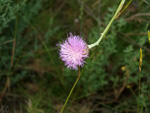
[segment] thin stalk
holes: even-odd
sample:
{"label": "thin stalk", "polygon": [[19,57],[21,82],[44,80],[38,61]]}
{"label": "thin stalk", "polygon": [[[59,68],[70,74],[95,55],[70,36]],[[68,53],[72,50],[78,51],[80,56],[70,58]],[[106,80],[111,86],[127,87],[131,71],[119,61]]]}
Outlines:
{"label": "thin stalk", "polygon": [[13,39],[0,43],[0,46],[6,44],[13,42],[14,42],[14,39]]}
{"label": "thin stalk", "polygon": [[80,77],[80,66],[79,69],[78,76],[71,90],[70,91],[68,96],[62,108],[60,113],[63,113],[63,111],[71,95],[78,81]]}
{"label": "thin stalk", "polygon": [[90,48],[90,49],[98,45],[99,45],[99,44],[103,38],[103,36],[104,38],[107,33],[110,27],[115,19],[119,12],[122,8],[125,2],[125,0],[122,0],[118,8],[113,17],[105,29],[103,33],[101,33],[101,35],[99,39],[94,43],[90,45],[87,46]]}
{"label": "thin stalk", "polygon": [[138,113],[140,113],[140,96],[141,84],[141,72],[142,60],[142,49],[140,47],[140,55],[139,68],[140,73],[139,76],[139,93],[138,106]]}
{"label": "thin stalk", "polygon": [[17,32],[18,20],[18,15],[16,15],[16,19],[15,28],[14,38],[13,43],[12,55],[11,60],[11,69],[13,66],[14,58],[15,54],[16,42]]}
{"label": "thin stalk", "polygon": [[148,30],[148,38],[150,44],[150,30]]}
{"label": "thin stalk", "polygon": [[139,91],[138,104],[138,113],[140,113],[140,96],[141,84],[141,73],[140,71],[139,78]]}

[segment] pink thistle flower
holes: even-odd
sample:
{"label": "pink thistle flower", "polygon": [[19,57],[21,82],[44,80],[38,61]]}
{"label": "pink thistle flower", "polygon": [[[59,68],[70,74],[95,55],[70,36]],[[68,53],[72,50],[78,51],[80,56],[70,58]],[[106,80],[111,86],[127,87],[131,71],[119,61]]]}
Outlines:
{"label": "pink thistle flower", "polygon": [[67,40],[66,39],[63,43],[59,44],[60,48],[59,53],[61,60],[65,62],[65,65],[67,65],[67,69],[68,68],[76,70],[78,69],[78,65],[79,66],[83,67],[86,62],[83,60],[88,57],[88,46],[84,40],[79,36],[75,36],[75,35],[73,36],[71,32],[70,35]]}

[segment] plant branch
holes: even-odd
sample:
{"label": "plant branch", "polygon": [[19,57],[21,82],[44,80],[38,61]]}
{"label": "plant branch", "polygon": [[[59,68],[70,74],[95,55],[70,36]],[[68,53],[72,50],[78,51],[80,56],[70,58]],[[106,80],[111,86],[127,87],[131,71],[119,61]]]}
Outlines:
{"label": "plant branch", "polygon": [[105,29],[103,33],[101,33],[101,35],[99,39],[94,43],[90,45],[88,45],[89,49],[90,49],[98,45],[99,45],[99,44],[103,38],[103,36],[104,38],[107,33],[110,27],[115,19],[119,12],[122,8],[125,2],[125,0],[122,0],[118,8],[113,17]]}

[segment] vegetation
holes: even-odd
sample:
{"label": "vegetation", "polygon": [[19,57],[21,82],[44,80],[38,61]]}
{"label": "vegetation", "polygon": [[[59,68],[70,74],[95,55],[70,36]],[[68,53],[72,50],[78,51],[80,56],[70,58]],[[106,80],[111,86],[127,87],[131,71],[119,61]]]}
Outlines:
{"label": "vegetation", "polygon": [[[25,0],[21,1],[17,0],[0,0],[0,71],[0,112],[4,106],[8,108],[8,111],[12,113],[59,113],[78,75],[78,71],[68,69],[61,60],[58,53],[59,47],[56,45],[66,39],[68,34],[71,32],[77,35],[81,35],[88,44],[91,44],[97,41],[101,34],[108,24],[113,16],[121,0],[54,0]],[[131,2],[129,6],[122,12],[118,16],[112,24],[107,34],[100,44],[100,45],[90,50],[90,57],[86,60],[86,64],[80,71],[81,76],[64,110],[64,113],[144,113],[150,113],[150,56],[150,45],[148,37],[148,28],[150,32],[149,22],[150,24],[150,2],[147,0],[137,0]],[[132,0],[126,0],[125,5],[129,3]]]}

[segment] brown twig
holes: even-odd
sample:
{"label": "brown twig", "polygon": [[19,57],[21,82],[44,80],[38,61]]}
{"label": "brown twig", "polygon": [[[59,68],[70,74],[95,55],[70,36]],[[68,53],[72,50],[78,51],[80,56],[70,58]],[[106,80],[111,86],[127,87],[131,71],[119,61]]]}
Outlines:
{"label": "brown twig", "polygon": [[14,39],[10,40],[0,43],[0,46],[6,44],[10,43],[14,41]]}
{"label": "brown twig", "polygon": [[126,33],[126,36],[135,36],[139,35],[140,36],[147,35],[147,31],[146,33]]}
{"label": "brown twig", "polygon": [[13,45],[12,53],[11,62],[11,69],[13,67],[14,57],[15,53],[16,41],[15,39],[13,42]]}
{"label": "brown twig", "polygon": [[0,101],[2,101],[3,96],[4,96],[6,91],[10,84],[10,80],[8,76],[7,79],[8,80],[6,80],[4,88],[1,93],[0,97]]}
{"label": "brown twig", "polygon": [[127,21],[129,21],[137,19],[137,17],[146,16],[150,16],[150,13],[139,13],[135,14],[131,16],[130,17],[125,19]]}

